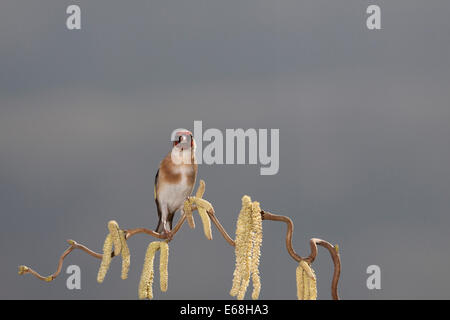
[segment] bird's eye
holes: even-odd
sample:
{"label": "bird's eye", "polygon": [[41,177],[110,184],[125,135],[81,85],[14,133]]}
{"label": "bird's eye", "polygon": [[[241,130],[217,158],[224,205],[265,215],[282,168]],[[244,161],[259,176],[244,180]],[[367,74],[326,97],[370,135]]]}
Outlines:
{"label": "bird's eye", "polygon": [[181,142],[182,138],[182,136],[179,136],[178,142]]}

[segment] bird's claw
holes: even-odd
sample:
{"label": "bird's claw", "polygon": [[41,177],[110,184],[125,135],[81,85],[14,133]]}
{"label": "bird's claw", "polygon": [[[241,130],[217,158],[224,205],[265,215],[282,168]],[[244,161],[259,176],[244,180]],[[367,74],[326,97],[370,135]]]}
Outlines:
{"label": "bird's claw", "polygon": [[170,242],[173,238],[173,234],[172,231],[164,230],[163,230],[161,234],[161,235],[165,237],[165,239],[169,240]]}

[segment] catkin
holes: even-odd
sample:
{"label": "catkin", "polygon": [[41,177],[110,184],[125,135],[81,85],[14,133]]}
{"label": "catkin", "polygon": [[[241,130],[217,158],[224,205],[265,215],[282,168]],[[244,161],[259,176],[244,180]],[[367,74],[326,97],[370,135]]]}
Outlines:
{"label": "catkin", "polygon": [[121,278],[123,279],[127,279],[130,265],[130,253],[125,236],[125,232],[122,230],[119,231],[121,246],[122,263]]}
{"label": "catkin", "polygon": [[246,252],[247,252],[246,247],[247,228],[248,224],[247,217],[248,205],[251,201],[247,195],[242,198],[242,206],[241,210],[239,214],[236,228],[235,251],[235,260],[236,258],[235,269],[233,275],[232,287],[230,291],[230,296],[237,296],[240,290],[241,285],[244,266],[246,262],[245,260]]}
{"label": "catkin", "polygon": [[110,265],[111,261],[111,254],[112,250],[113,242],[111,234],[108,234],[105,240],[103,247],[103,252],[101,264],[98,273],[97,278],[98,283],[102,283],[105,277]]}
{"label": "catkin", "polygon": [[211,222],[209,217],[207,213],[205,208],[202,207],[198,207],[197,209],[200,216],[203,224],[203,228],[205,236],[208,240],[212,240]]}
{"label": "catkin", "polygon": [[165,292],[167,291],[168,283],[168,265],[169,247],[167,242],[161,242],[160,245],[160,287],[161,291]]}
{"label": "catkin", "polygon": [[121,250],[121,246],[120,231],[119,226],[117,222],[113,220],[112,220],[108,222],[108,228],[111,235],[114,246],[114,255],[116,256],[120,254]]}
{"label": "catkin", "polygon": [[304,296],[304,289],[303,274],[303,270],[300,265],[296,268],[296,273],[297,291],[297,296],[298,300],[302,300]]}
{"label": "catkin", "polygon": [[205,184],[204,180],[200,180],[198,190],[197,188],[196,197],[198,198],[202,198],[204,194],[205,190]]}
{"label": "catkin", "polygon": [[204,194],[205,190],[205,182],[201,179],[196,194],[196,196],[190,197],[184,202],[183,210],[187,220],[190,228],[195,228],[195,222],[192,213],[192,206],[194,203],[197,207],[197,210],[199,214],[202,221],[204,233],[207,239],[212,240],[211,223],[208,213],[208,211],[213,210],[212,204],[202,198]]}
{"label": "catkin", "polygon": [[252,299],[257,300],[259,296],[261,285],[259,273],[260,254],[260,250],[262,242],[262,224],[261,211],[260,206],[258,202],[254,202],[252,205],[252,245],[253,243],[252,252],[251,269],[253,286]]}
{"label": "catkin", "polygon": [[194,229],[195,227],[195,222],[193,218],[192,205],[192,198],[188,198],[184,203],[184,208],[183,210],[189,225],[191,229]]}
{"label": "catkin", "polygon": [[306,261],[302,260],[299,264],[296,270],[297,290],[297,296],[298,300],[317,300],[317,288],[316,277],[314,271]]}
{"label": "catkin", "polygon": [[259,272],[260,251],[262,240],[262,223],[260,211],[260,206],[258,202],[251,203],[251,197],[245,196],[242,199],[242,207],[238,219],[236,230],[235,250],[236,260],[236,266],[233,275],[232,289],[230,291],[230,295],[235,296],[240,300],[244,298],[251,276],[253,285],[252,299],[258,299],[261,287]]}
{"label": "catkin", "polygon": [[153,290],[152,288],[154,276],[154,258],[156,253],[160,248],[161,242],[155,241],[149,244],[146,254],[144,264],[143,270],[141,276],[138,293],[140,299],[153,299]]}
{"label": "catkin", "polygon": [[213,208],[211,204],[211,203],[204,199],[200,198],[194,197],[194,202],[198,205],[196,206],[204,208],[207,211],[211,210]]}

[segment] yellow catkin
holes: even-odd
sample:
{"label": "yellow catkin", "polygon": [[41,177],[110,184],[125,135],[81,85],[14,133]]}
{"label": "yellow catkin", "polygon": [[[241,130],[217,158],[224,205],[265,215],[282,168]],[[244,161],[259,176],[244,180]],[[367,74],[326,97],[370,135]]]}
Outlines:
{"label": "yellow catkin", "polygon": [[202,198],[204,194],[205,190],[205,184],[204,180],[200,180],[198,190],[197,188],[196,197],[198,198]]}
{"label": "yellow catkin", "polygon": [[307,273],[305,269],[303,269],[303,274],[302,274],[304,281],[304,289],[305,287],[304,294],[304,300],[310,300],[311,295],[310,288],[310,278]]}
{"label": "yellow catkin", "polygon": [[195,222],[193,218],[192,206],[193,202],[191,197],[184,202],[184,210],[183,210],[189,225],[191,229],[194,229],[195,227]]}
{"label": "yellow catkin", "polygon": [[112,220],[108,222],[108,228],[111,235],[114,246],[114,255],[116,256],[120,254],[121,248],[120,231],[119,226],[117,222],[113,220]]}
{"label": "yellow catkin", "polygon": [[304,262],[305,268],[304,267],[305,272],[305,275],[308,279],[307,283],[307,287],[309,292],[308,296],[309,300],[316,300],[317,298],[317,289],[316,276],[314,271],[308,263]]}
{"label": "yellow catkin", "polygon": [[[315,275],[315,273],[313,278],[310,278],[310,300],[317,300],[317,279]],[[313,272],[313,273],[315,272],[311,269]]]}
{"label": "yellow catkin", "polygon": [[297,291],[297,296],[298,300],[303,300],[304,294],[304,290],[303,273],[303,269],[299,264],[296,269],[296,273]]}
{"label": "yellow catkin", "polygon": [[97,278],[98,283],[102,283],[105,277],[110,265],[111,261],[111,255],[113,243],[111,234],[108,234],[105,240],[103,247],[103,254],[101,264],[98,273]]}
{"label": "yellow catkin", "polygon": [[197,210],[201,218],[203,224],[203,228],[205,236],[208,240],[212,240],[211,222],[209,217],[207,213],[205,208],[201,207],[198,207]]}
{"label": "yellow catkin", "polygon": [[[196,199],[197,198],[202,198],[204,194],[205,190],[205,184],[204,180],[200,180],[198,189],[197,190],[195,197],[191,197],[187,200],[185,201],[184,208],[184,212],[185,212],[188,223],[191,229],[195,229],[195,222],[192,213],[192,206]],[[204,224],[204,228],[205,228],[205,224],[203,223]],[[203,219],[202,215],[201,218]]]}
{"label": "yellow catkin", "polygon": [[248,286],[250,275],[251,251],[251,243],[250,239],[251,223],[252,206],[250,197],[244,196],[242,199],[242,207],[238,218],[236,230],[235,248],[236,264],[233,276],[232,288],[230,291],[230,296],[237,296],[237,298],[241,300],[244,298],[246,290]]}
{"label": "yellow catkin", "polygon": [[201,198],[193,197],[194,202],[196,203],[198,207],[202,207],[203,208],[207,211],[211,210],[213,208],[211,203],[206,200]]}
{"label": "yellow catkin", "polygon": [[140,299],[153,299],[153,290],[152,288],[154,276],[154,258],[156,253],[160,248],[161,242],[155,241],[149,244],[145,257],[143,270],[141,276],[138,293]]}
{"label": "yellow catkin", "polygon": [[160,287],[161,291],[165,292],[167,291],[168,283],[168,264],[169,248],[168,243],[164,241],[160,243]]}
{"label": "yellow catkin", "polygon": [[250,270],[252,274],[253,290],[252,295],[252,299],[254,300],[258,299],[261,289],[261,285],[259,273],[260,253],[261,246],[262,242],[262,222],[260,204],[255,201],[252,205],[252,228],[251,232],[252,238],[252,244],[253,244],[251,256],[252,257]]}
{"label": "yellow catkin", "polygon": [[251,277],[253,285],[252,299],[258,299],[261,288],[261,283],[259,274],[260,252],[262,241],[262,224],[260,204],[256,201],[252,203],[250,197],[244,196],[242,199],[242,207],[237,221],[235,247],[236,265],[233,275],[233,280],[232,287],[230,291],[230,295],[235,296],[240,300],[244,299],[246,291],[248,287]]}
{"label": "yellow catkin", "polygon": [[244,229],[244,236],[240,239],[244,242],[241,247],[241,264],[242,266],[240,274],[241,276],[241,285],[238,292],[237,297],[238,300],[243,300],[250,280],[251,251],[252,243],[250,238],[251,234],[251,203],[248,203],[244,211],[245,213],[244,220],[243,220],[245,224]]}
{"label": "yellow catkin", "polygon": [[317,300],[317,288],[316,277],[314,271],[306,261],[302,260],[296,270],[297,290],[297,298],[300,300]]}
{"label": "yellow catkin", "polygon": [[235,252],[235,269],[233,275],[232,287],[230,291],[230,296],[236,296],[239,292],[241,281],[241,276],[242,262],[241,264],[242,241],[239,239],[244,236],[245,229],[244,215],[244,211],[246,207],[246,203],[250,201],[248,197],[244,196],[242,199],[242,207],[240,212],[238,218],[236,226]]}
{"label": "yellow catkin", "polygon": [[194,203],[197,207],[197,210],[199,214],[202,221],[204,233],[207,239],[212,240],[211,223],[208,212],[213,209],[212,204],[202,198],[204,194],[205,190],[205,182],[201,179],[195,196],[189,198],[185,201],[183,209],[187,219],[188,223],[191,228],[195,228],[195,222],[193,218],[192,211],[192,206]]}
{"label": "yellow catkin", "polygon": [[130,265],[130,253],[125,236],[125,232],[122,230],[120,230],[119,235],[120,235],[121,247],[122,263],[121,278],[123,279],[127,279]]}

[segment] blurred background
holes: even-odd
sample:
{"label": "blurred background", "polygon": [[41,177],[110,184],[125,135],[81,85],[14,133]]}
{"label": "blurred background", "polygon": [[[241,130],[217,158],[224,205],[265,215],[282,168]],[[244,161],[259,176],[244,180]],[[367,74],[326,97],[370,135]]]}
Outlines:
{"label": "blurred background", "polygon": [[[108,220],[116,219],[122,228],[156,227],[157,218],[153,195],[154,178],[159,162],[171,148],[170,133],[181,126],[193,130],[194,119],[203,121],[203,128],[280,128],[280,172],[275,176],[260,176],[259,165],[201,165],[198,178],[206,181],[205,197],[214,205],[217,216],[230,234],[234,235],[242,195],[247,194],[272,213],[290,216],[296,225],[292,245],[301,256],[309,254],[308,239],[316,236],[340,245],[342,271],[339,289],[342,299],[449,299],[450,239],[450,143],[450,2],[445,0],[350,1],[320,0],[234,0],[222,1],[200,0],[66,1],[55,0],[4,0],[0,5],[0,254],[0,299],[136,299],[146,246],[152,239],[141,234],[129,240],[132,264],[128,280],[120,280],[120,260],[114,261],[103,285],[95,282],[100,261],[78,250],[66,258],[62,274],[49,284],[28,275],[17,276],[17,265],[25,264],[45,275],[55,272],[59,256],[67,246],[65,239],[74,239],[96,251],[101,251]],[[234,267],[234,251],[213,228],[213,241],[205,240],[198,216],[196,230],[184,226],[170,246],[168,292],[160,292],[155,278],[154,293],[156,299],[232,299],[229,295]],[[262,299],[296,299],[295,264],[284,248],[285,224],[264,221],[261,265]],[[318,299],[329,299],[333,266],[327,250],[321,249],[314,265],[318,278]],[[66,8],[73,3],[81,6],[81,31],[66,30]],[[366,28],[366,9],[371,3],[381,6],[381,30],[371,31]],[[81,267],[81,290],[67,290],[65,269],[73,263]],[[381,267],[381,290],[368,290],[366,268],[373,263]]]}

